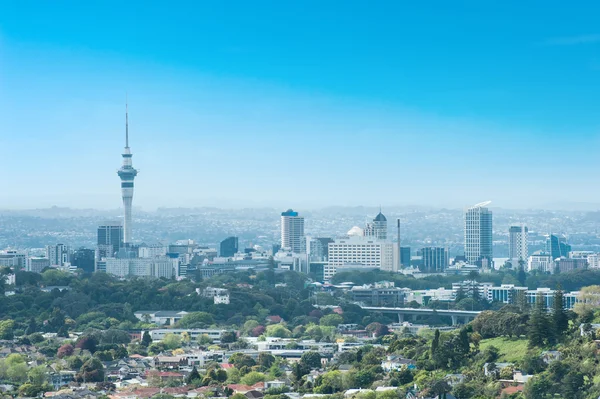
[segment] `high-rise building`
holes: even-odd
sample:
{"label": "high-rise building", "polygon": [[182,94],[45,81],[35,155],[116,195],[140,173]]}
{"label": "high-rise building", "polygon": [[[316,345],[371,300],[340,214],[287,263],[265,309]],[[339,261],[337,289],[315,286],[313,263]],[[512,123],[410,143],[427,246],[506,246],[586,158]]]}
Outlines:
{"label": "high-rise building", "polygon": [[55,245],[50,245],[46,246],[46,257],[49,259],[51,266],[64,266],[64,264],[70,262],[71,252],[70,247],[66,245],[62,244],[57,244]]}
{"label": "high-rise building", "polygon": [[132,167],[132,154],[129,146],[128,137],[128,110],[126,104],[126,139],[124,151],[122,155],[123,159],[122,167],[117,172],[121,180],[121,187],[124,210],[124,226],[123,242],[125,246],[131,245],[132,203],[134,188],[134,179],[137,175],[138,171]]}
{"label": "high-rise building", "polygon": [[123,244],[123,238],[124,230],[122,224],[117,221],[115,222],[106,222],[99,226],[97,232],[97,252],[96,257],[98,260],[103,258],[112,257],[119,251]]}
{"label": "high-rise building", "polygon": [[384,270],[392,271],[394,267],[394,243],[386,240],[380,240],[374,237],[357,234],[363,230],[354,228],[349,231],[348,237],[337,239],[333,242],[329,243],[328,256],[328,263],[325,268],[324,274],[326,279],[334,275],[339,267],[356,266],[357,269],[364,268],[378,268]]}
{"label": "high-rise building", "polygon": [[367,223],[364,230],[364,235],[367,236],[374,237],[381,240],[387,240],[387,218],[380,212],[376,216],[371,223]]}
{"label": "high-rise building", "polygon": [[406,268],[411,266],[411,248],[409,247],[400,247],[400,260],[402,267]]}
{"label": "high-rise building", "polygon": [[526,263],[528,258],[528,228],[524,225],[514,225],[509,227],[509,260],[514,268],[518,267],[520,262]]}
{"label": "high-rise building", "polygon": [[15,270],[20,269],[26,268],[27,260],[27,253],[14,250],[5,250],[0,252],[0,267],[8,267],[15,268]]}
{"label": "high-rise building", "polygon": [[387,218],[382,214],[381,209],[378,214],[373,220],[373,234],[377,239],[382,240],[387,240]]}
{"label": "high-rise building", "polygon": [[477,204],[467,210],[465,214],[465,254],[467,261],[471,264],[480,266],[484,265],[491,266],[493,258],[492,235],[492,212],[486,207],[490,201]]}
{"label": "high-rise building", "polygon": [[317,238],[310,237],[306,237],[306,250],[310,260],[315,262],[322,261],[327,261],[328,257],[328,247],[329,243],[335,241],[331,238],[327,237],[315,237]]}
{"label": "high-rise building", "polygon": [[448,252],[446,248],[440,247],[426,247],[421,249],[423,267],[423,271],[429,273],[439,273],[445,271],[449,263]]}
{"label": "high-rise building", "polygon": [[569,257],[569,253],[571,252],[571,247],[566,241],[566,237],[553,234],[550,234],[546,240],[546,251],[551,255],[553,260],[557,259],[561,257]]}
{"label": "high-rise building", "polygon": [[274,255],[280,251],[281,249],[281,244],[273,244],[272,247],[272,254]]}
{"label": "high-rise building", "polygon": [[41,273],[43,269],[44,269],[51,266],[50,263],[49,259],[44,257],[28,257],[26,263],[26,271],[32,272]]}
{"label": "high-rise building", "polygon": [[299,216],[298,212],[293,211],[292,209],[289,209],[281,214],[281,242],[282,248],[289,250],[293,253],[301,253],[305,252],[305,248],[303,248],[304,226],[304,217]]}
{"label": "high-rise building", "polygon": [[227,238],[222,241],[221,240],[220,247],[219,256],[222,257],[233,257],[238,251],[238,237],[236,237],[232,236]]}
{"label": "high-rise building", "polygon": [[95,270],[95,251],[91,249],[84,248],[80,248],[74,252],[71,257],[71,265],[83,270],[86,273],[93,273]]}

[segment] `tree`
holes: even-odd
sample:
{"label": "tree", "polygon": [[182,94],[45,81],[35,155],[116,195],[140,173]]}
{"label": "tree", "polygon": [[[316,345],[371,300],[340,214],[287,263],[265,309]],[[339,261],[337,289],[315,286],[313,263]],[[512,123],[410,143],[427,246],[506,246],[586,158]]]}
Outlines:
{"label": "tree", "polygon": [[529,304],[527,300],[527,296],[525,291],[523,290],[514,290],[513,292],[513,296],[515,299],[515,303],[519,309],[522,313],[528,312],[529,308]]}
{"label": "tree", "polygon": [[446,380],[435,380],[433,381],[432,381],[429,387],[430,393],[431,394],[442,399],[445,399],[447,393],[451,391],[451,388]]}
{"label": "tree", "polygon": [[196,381],[201,381],[201,377],[197,370],[195,366],[194,366],[192,370],[186,379],[186,384],[190,385],[194,383]]}
{"label": "tree", "polygon": [[165,347],[171,350],[176,349],[181,347],[181,336],[177,334],[169,333],[167,333],[161,342],[165,345]]}
{"label": "tree", "polygon": [[458,340],[458,347],[457,349],[465,355],[465,356],[469,354],[470,350],[470,341],[467,330],[466,328],[462,328],[459,333]]}
{"label": "tree", "polygon": [[29,382],[33,384],[34,385],[40,386],[46,383],[47,381],[47,377],[46,368],[43,366],[37,366],[32,368],[28,371],[27,375]]}
{"label": "tree", "polygon": [[0,321],[0,339],[7,340],[12,340],[14,336],[13,331],[14,321],[10,319],[6,319],[8,320],[4,320]]}
{"label": "tree", "polygon": [[260,366],[262,370],[266,370],[270,368],[275,362],[275,360],[276,360],[274,356],[267,352],[260,352],[258,358],[258,363]]}
{"label": "tree", "polygon": [[263,382],[267,379],[266,378],[265,374],[255,371],[251,371],[245,375],[241,378],[240,382],[245,385],[253,385],[259,382]]}
{"label": "tree", "polygon": [[318,352],[314,351],[308,351],[302,354],[300,362],[306,367],[310,370],[310,369],[314,369],[321,368],[321,356]]}
{"label": "tree", "polygon": [[436,329],[434,335],[434,337],[431,343],[431,347],[430,354],[431,358],[435,358],[434,357],[439,347],[440,343],[440,333],[439,329]]}
{"label": "tree", "polygon": [[24,397],[36,397],[42,393],[48,388],[46,387],[41,385],[37,385],[29,383],[25,383],[18,388],[19,396]]}
{"label": "tree", "polygon": [[236,341],[237,340],[237,336],[235,331],[226,331],[222,333],[221,340],[222,343],[232,343]]}
{"label": "tree", "polygon": [[287,338],[291,336],[291,332],[281,324],[272,324],[274,325],[269,325],[266,330],[266,335],[270,337],[272,337]]}
{"label": "tree", "polygon": [[59,348],[57,352],[57,357],[61,359],[67,356],[72,356],[74,351],[74,347],[70,344],[65,344],[60,347]]}
{"label": "tree", "polygon": [[519,260],[519,268],[517,274],[517,279],[522,287],[525,287],[527,275],[524,268],[524,262],[521,258],[521,260]]}
{"label": "tree", "polygon": [[328,315],[324,316],[320,319],[320,325],[323,326],[329,326],[336,327],[340,324],[343,324],[343,318],[342,316],[338,314],[333,313]]}
{"label": "tree", "polygon": [[256,363],[253,358],[245,354],[240,353],[238,352],[239,353],[234,353],[230,358],[230,363],[235,365],[235,367],[239,369],[245,366],[250,367],[252,367],[256,365]]}
{"label": "tree", "polygon": [[389,334],[389,330],[387,326],[383,324],[376,322],[373,323],[369,324],[366,328],[367,331],[371,333],[376,337],[380,337]]}
{"label": "tree", "polygon": [[578,303],[575,304],[574,310],[580,317],[585,315],[591,311],[592,312],[600,307],[600,285],[589,285],[591,286],[583,287],[579,292],[578,298]]}
{"label": "tree", "polygon": [[529,347],[540,347],[544,345],[545,340],[548,336],[548,329],[549,325],[544,305],[544,297],[539,293],[536,298],[535,306],[531,313],[528,325],[528,329]]}
{"label": "tree", "polygon": [[197,337],[198,344],[201,345],[209,345],[213,343],[213,340],[206,334],[202,334]]}
{"label": "tree", "polygon": [[315,388],[315,393],[326,394],[330,394],[341,391],[343,388],[343,379],[342,374],[339,370],[327,372],[321,376],[317,380],[317,385]]}
{"label": "tree", "polygon": [[129,334],[125,331],[112,328],[103,332],[101,336],[101,343],[106,344],[128,344],[131,342],[131,338]]}
{"label": "tree", "polygon": [[205,312],[193,312],[188,314],[187,314],[177,323],[177,327],[182,328],[204,328],[208,327],[212,324],[214,324],[214,320],[213,316],[209,313]]}
{"label": "tree", "polygon": [[414,374],[409,368],[403,368],[398,371],[389,373],[391,378],[390,382],[392,386],[398,386],[407,384],[412,382],[414,378]]}
{"label": "tree", "polygon": [[252,329],[251,336],[256,337],[258,337],[265,333],[265,327],[261,325],[258,326]]}
{"label": "tree", "polygon": [[459,284],[458,290],[457,288],[456,295],[454,301],[456,303],[457,303],[466,298],[465,292],[464,291],[461,284],[460,286]]}
{"label": "tree", "polygon": [[252,330],[260,325],[259,324],[256,320],[247,320],[244,324],[241,330],[242,334],[249,336],[253,335],[252,334]]}
{"label": "tree", "polygon": [[82,365],[80,370],[76,377],[78,381],[85,382],[102,382],[104,379],[104,369],[103,365],[99,359],[93,357],[89,359]]}
{"label": "tree", "polygon": [[563,300],[564,301],[562,289],[558,288],[555,292],[553,300],[552,313],[551,320],[552,318],[552,326],[554,333],[554,335],[557,339],[561,337],[565,332],[568,329],[569,323],[568,317],[564,308]]}
{"label": "tree", "polygon": [[150,331],[144,331],[142,338],[141,343],[142,346],[147,347],[151,345],[153,341],[149,332]]}
{"label": "tree", "polygon": [[30,335],[36,332],[37,332],[37,325],[34,317],[31,317],[29,321],[28,326],[25,331],[26,336],[27,335]]}
{"label": "tree", "polygon": [[81,336],[77,341],[75,345],[76,348],[79,348],[83,350],[87,350],[91,353],[93,354],[96,350],[98,342],[97,341],[95,337],[91,336]]}
{"label": "tree", "polygon": [[6,372],[8,379],[12,382],[17,383],[24,382],[26,378],[28,370],[27,364],[23,361],[21,362],[15,363],[9,366]]}

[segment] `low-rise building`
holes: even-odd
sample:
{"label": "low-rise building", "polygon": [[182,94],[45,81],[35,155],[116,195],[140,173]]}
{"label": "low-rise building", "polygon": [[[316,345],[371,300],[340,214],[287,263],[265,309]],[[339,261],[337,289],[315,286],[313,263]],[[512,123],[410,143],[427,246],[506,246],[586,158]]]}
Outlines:
{"label": "low-rise building", "polygon": [[138,319],[147,323],[153,323],[159,325],[174,325],[186,315],[188,314],[188,312],[182,311],[147,311],[143,310],[141,311],[134,312],[134,314]]}
{"label": "low-rise building", "polygon": [[196,340],[203,335],[207,335],[211,340],[215,341],[219,341],[226,330],[218,329],[183,329],[171,328],[169,329],[158,329],[150,330],[149,333],[153,340],[161,340],[168,334],[177,334],[182,335],[184,332],[190,335],[191,340]]}

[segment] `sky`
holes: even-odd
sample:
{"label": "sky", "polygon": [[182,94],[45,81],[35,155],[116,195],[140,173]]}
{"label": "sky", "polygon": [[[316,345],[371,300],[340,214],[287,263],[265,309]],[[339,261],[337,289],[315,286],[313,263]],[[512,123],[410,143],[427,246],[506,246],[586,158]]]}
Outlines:
{"label": "sky", "polygon": [[420,205],[462,207],[488,200],[503,208],[536,208],[558,203],[599,203],[598,154],[600,131],[600,3],[591,1],[570,5],[563,1],[251,1],[54,1],[7,0],[0,2],[0,144],[1,208],[64,207],[116,209],[121,203],[118,175],[124,143],[125,102],[128,97],[130,138],[134,166],[140,170],[135,182],[134,206],[150,210],[159,207],[236,207],[273,206],[298,209],[335,205]]}

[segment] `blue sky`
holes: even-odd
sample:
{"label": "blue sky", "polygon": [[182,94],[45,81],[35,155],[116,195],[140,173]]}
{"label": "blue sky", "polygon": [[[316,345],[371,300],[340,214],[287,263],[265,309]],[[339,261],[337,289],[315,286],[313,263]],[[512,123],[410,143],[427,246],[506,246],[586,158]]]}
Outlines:
{"label": "blue sky", "polygon": [[123,145],[125,92],[129,97],[131,145],[138,174],[134,204],[149,209],[159,206],[274,206],[301,208],[331,205],[391,205],[414,204],[459,207],[491,199],[497,207],[536,208],[557,202],[599,202],[597,155],[600,129],[600,4],[589,1],[570,7],[563,1],[502,2],[396,1],[252,1],[127,1],[6,1],[0,3],[0,142],[4,172],[0,207],[18,208],[52,206],[115,208],[121,205],[117,170]]}

